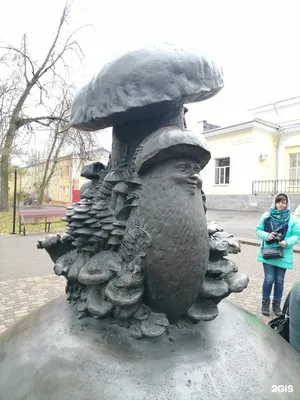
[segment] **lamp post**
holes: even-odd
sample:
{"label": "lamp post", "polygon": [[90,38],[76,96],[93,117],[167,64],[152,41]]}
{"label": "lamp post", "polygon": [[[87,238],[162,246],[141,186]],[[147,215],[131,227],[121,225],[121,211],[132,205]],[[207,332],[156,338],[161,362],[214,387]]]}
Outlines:
{"label": "lamp post", "polygon": [[11,160],[11,166],[14,167],[14,194],[13,213],[13,229],[12,234],[16,234],[16,209],[17,191],[17,171],[20,167],[22,163],[22,160],[18,157],[13,157]]}

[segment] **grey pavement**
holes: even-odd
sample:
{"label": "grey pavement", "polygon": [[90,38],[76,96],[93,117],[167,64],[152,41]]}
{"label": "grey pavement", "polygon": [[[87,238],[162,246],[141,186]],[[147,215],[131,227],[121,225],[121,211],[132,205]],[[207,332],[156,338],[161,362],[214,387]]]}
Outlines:
{"label": "grey pavement", "polygon": [[53,273],[53,264],[47,253],[45,251],[37,249],[37,241],[41,238],[45,238],[45,232],[38,235],[34,234],[35,235],[30,234],[24,237],[20,235],[0,236],[0,281],[39,276],[48,275]]}
{"label": "grey pavement", "polygon": [[217,221],[228,233],[232,233],[234,236],[253,239],[257,239],[255,232],[255,229],[262,214],[263,213],[257,212],[244,212],[240,211],[220,210],[207,210],[207,217],[208,221],[213,220]]}
{"label": "grey pavement", "polygon": [[[0,236],[0,332],[4,330],[36,308],[65,292],[65,278],[55,276],[53,270],[53,263],[45,251],[36,249],[37,239],[42,238],[46,235],[43,233],[25,236]],[[269,319],[260,315],[261,291],[263,276],[262,265],[256,261],[258,247],[242,243],[242,253],[230,257],[237,265],[240,272],[246,273],[250,279],[249,286],[244,292],[230,295],[230,299],[249,311],[257,315],[265,321]],[[258,220],[260,213],[243,213],[209,210],[208,215],[208,220],[215,220],[229,232],[238,237],[245,237],[250,234]],[[294,282],[300,278],[300,255],[298,252],[295,256],[295,262],[293,271],[287,271],[285,283],[285,296],[291,288]]]}
{"label": "grey pavement", "polygon": [[[207,220],[210,221],[214,220],[218,222],[227,232],[232,234],[237,237],[241,241],[249,244],[258,245],[260,242],[256,235],[255,230],[259,220],[262,215],[262,212],[245,212],[241,211],[221,210],[208,210],[207,215]],[[300,252],[300,245],[297,245],[294,247],[295,251]]]}

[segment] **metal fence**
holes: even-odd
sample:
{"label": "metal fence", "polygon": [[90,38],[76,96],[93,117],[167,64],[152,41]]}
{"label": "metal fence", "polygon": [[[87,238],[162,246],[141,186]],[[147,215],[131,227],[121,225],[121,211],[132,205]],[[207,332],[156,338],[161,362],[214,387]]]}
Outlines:
{"label": "metal fence", "polygon": [[300,179],[297,179],[293,180],[269,180],[253,181],[252,184],[252,194],[274,194],[282,192],[287,193],[300,193]]}

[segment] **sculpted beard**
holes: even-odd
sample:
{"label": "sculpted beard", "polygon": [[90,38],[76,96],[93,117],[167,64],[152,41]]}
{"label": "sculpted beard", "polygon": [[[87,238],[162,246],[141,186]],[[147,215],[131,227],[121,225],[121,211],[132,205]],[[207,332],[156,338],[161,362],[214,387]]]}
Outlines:
{"label": "sculpted beard", "polygon": [[152,238],[152,244],[145,259],[146,283],[146,293],[147,301],[153,308],[166,313],[171,320],[183,315],[193,304],[200,291],[208,262],[209,249],[206,222],[200,188],[191,188],[182,178],[182,184],[177,183],[171,178],[178,173],[174,168],[174,160],[161,163],[139,175],[144,186],[139,195],[139,206],[137,211],[141,219],[147,222],[149,232]]}

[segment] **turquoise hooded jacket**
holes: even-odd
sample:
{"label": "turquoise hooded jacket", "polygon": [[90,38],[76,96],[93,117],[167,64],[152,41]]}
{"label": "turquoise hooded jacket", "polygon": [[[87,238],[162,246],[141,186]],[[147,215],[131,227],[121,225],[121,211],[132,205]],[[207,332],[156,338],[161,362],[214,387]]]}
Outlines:
{"label": "turquoise hooded jacket", "polygon": [[[300,240],[300,225],[297,219],[292,215],[291,215],[289,220],[288,227],[285,238],[287,244],[287,248],[283,248],[283,252],[284,258],[274,259],[270,259],[266,260],[262,257],[261,246],[260,247],[257,259],[260,262],[283,268],[288,269],[293,269],[293,246],[297,244]],[[269,233],[264,231],[264,223],[266,219],[270,216],[270,212],[265,212],[262,216],[256,228],[256,233],[259,238],[262,239],[265,248],[278,247],[278,244],[269,244],[266,242],[269,235]],[[287,206],[289,208],[289,200]],[[274,206],[274,202],[272,206]]]}

